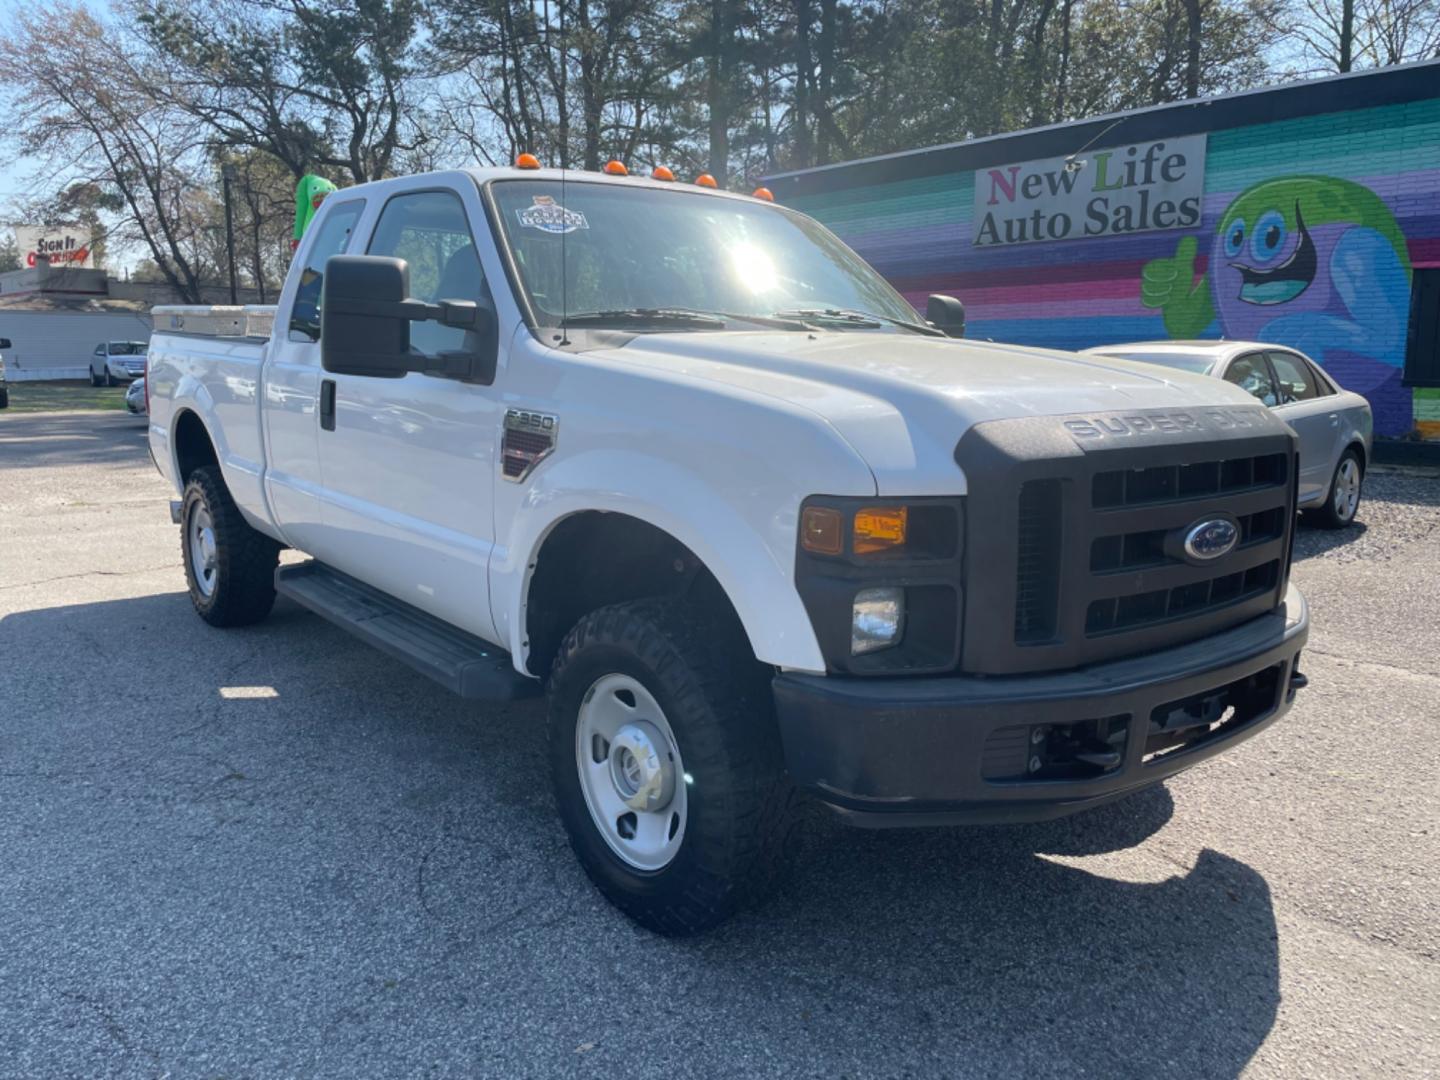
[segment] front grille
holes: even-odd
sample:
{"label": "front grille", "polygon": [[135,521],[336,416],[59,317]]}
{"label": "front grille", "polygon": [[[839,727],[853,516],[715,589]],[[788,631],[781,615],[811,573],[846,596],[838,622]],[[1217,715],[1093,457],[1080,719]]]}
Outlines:
{"label": "front grille", "polygon": [[1193,499],[1285,485],[1287,476],[1287,457],[1284,452],[1193,463],[1108,471],[1097,474],[1093,481],[1093,506],[1103,509],[1141,505],[1182,499]]}
{"label": "front grille", "polygon": [[[1167,529],[1151,529],[1136,532],[1098,537],[1091,544],[1090,570],[1096,573],[1108,573],[1184,562],[1169,555],[1164,546]],[[1277,506],[1238,518],[1241,533],[1238,546],[1242,549],[1252,544],[1275,540],[1284,536],[1285,513],[1283,507]]]}
{"label": "front grille", "polygon": [[[999,675],[1071,668],[1170,647],[1227,629],[1275,607],[1282,598],[1292,526],[1295,437],[1268,410],[1258,406],[1175,413],[1114,414],[1114,418],[1025,418],[980,424],[957,445],[956,458],[969,480],[965,623],[961,665],[967,671]],[[1194,527],[1218,518],[1235,523],[1239,531],[1234,549],[1208,563],[1185,551],[1184,540]],[[1005,629],[997,633],[995,615],[1002,614]]]}
{"label": "front grille", "polygon": [[1280,575],[1280,560],[1276,559],[1259,566],[1176,587],[1101,599],[1092,602],[1087,610],[1085,633],[1090,636],[1129,630],[1215,610],[1273,591]]}

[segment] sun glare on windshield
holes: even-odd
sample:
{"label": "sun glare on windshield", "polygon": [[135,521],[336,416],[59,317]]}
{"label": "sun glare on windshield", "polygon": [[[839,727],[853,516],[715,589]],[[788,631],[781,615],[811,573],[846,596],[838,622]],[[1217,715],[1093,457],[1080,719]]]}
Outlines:
{"label": "sun glare on windshield", "polygon": [[740,244],[729,248],[729,255],[732,272],[737,281],[753,294],[766,294],[774,291],[778,283],[778,275],[773,261],[765,251],[751,244]]}

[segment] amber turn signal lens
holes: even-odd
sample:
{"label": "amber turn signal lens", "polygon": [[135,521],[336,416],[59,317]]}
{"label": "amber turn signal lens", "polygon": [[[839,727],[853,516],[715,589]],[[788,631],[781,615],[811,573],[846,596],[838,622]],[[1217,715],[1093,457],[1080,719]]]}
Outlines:
{"label": "amber turn signal lens", "polygon": [[651,175],[653,179],[664,181],[674,181],[674,175],[672,170],[665,166],[656,166],[653,170]]}
{"label": "amber turn signal lens", "polygon": [[857,511],[854,519],[853,538],[853,550],[856,555],[873,554],[901,547],[905,544],[908,514],[905,507],[869,508]]}
{"label": "amber turn signal lens", "polygon": [[606,174],[622,176],[628,175],[628,170],[624,164],[618,160],[612,159],[604,165],[603,170]]}
{"label": "amber turn signal lens", "polygon": [[839,512],[833,509],[821,507],[809,507],[803,511],[801,527],[801,544],[805,550],[816,554],[833,555],[841,555],[843,548],[842,518]]}
{"label": "amber turn signal lens", "polygon": [[774,201],[773,193],[767,188],[762,186],[756,188],[752,195],[756,198],[766,201]]}
{"label": "amber turn signal lens", "polygon": [[715,189],[718,185],[714,177],[707,173],[702,173],[695,180],[696,185]]}
{"label": "amber turn signal lens", "polygon": [[538,169],[541,167],[538,159],[534,154],[528,153],[522,153],[517,156],[515,166],[522,169]]}

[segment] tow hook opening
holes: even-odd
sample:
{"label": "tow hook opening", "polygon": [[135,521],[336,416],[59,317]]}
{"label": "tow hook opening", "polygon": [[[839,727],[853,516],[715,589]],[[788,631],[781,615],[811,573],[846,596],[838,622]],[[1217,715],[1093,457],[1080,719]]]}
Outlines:
{"label": "tow hook opening", "polygon": [[1151,711],[1143,760],[1148,765],[1229,734],[1273,712],[1278,705],[1281,680],[1287,665],[1278,664],[1221,687],[1164,704]]}
{"label": "tow hook opening", "polygon": [[1002,728],[992,733],[986,743],[982,773],[985,779],[996,781],[1034,780],[1047,781],[1094,778],[1118,769],[1123,762],[1130,721],[1130,714],[1117,714],[1065,724],[1039,724]]}

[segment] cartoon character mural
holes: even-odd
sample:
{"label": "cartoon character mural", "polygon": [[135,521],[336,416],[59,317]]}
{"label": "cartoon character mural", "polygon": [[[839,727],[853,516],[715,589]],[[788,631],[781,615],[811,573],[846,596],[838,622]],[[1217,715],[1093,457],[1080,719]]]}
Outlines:
{"label": "cartoon character mural", "polygon": [[1196,237],[1182,238],[1173,257],[1152,260],[1142,270],[1141,297],[1144,306],[1161,309],[1167,333],[1173,338],[1211,336],[1260,341],[1297,348],[1325,366],[1341,384],[1371,399],[1378,432],[1405,435],[1412,425],[1412,394],[1401,384],[1410,298],[1411,267],[1405,240],[1392,212],[1373,191],[1349,180],[1313,175],[1270,179],[1246,189],[1226,208],[1210,246],[1205,276],[1195,284]]}

